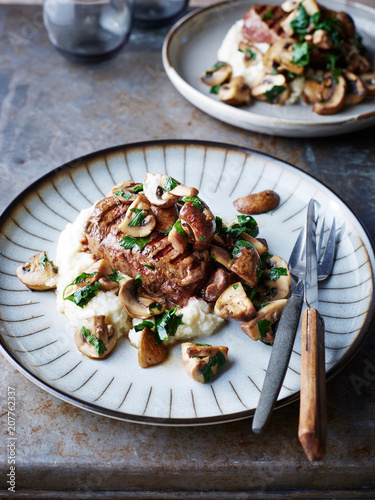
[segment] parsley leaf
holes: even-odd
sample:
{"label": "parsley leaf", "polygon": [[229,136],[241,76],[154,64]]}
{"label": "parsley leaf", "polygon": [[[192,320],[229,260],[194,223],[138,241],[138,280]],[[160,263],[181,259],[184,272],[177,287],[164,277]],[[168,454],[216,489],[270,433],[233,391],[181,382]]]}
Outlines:
{"label": "parsley leaf", "polygon": [[280,278],[280,276],[288,276],[287,269],[282,267],[278,268],[274,267],[270,270],[269,278],[270,280],[275,281]]}
{"label": "parsley leaf", "polygon": [[215,356],[212,357],[202,371],[202,372],[204,379],[204,383],[207,383],[211,381],[214,376],[214,374],[212,368],[216,366],[217,366],[217,371],[218,371],[224,366],[226,361],[225,357],[221,351],[218,351]]}
{"label": "parsley leaf", "polygon": [[208,347],[212,347],[212,345],[203,343],[191,342],[192,344],[200,346]]}
{"label": "parsley leaf", "polygon": [[112,273],[109,274],[108,277],[111,281],[117,283],[121,280],[125,278],[124,277],[119,275],[119,272],[116,270],[112,270]]}
{"label": "parsley leaf", "polygon": [[235,244],[235,246],[232,252],[232,258],[234,258],[240,253],[243,248],[249,248],[254,249],[253,245],[250,243],[244,240],[237,240]]}
{"label": "parsley leaf", "polygon": [[166,181],[163,187],[163,190],[166,192],[170,191],[179,185],[179,184],[176,180],[169,176]]}
{"label": "parsley leaf", "polygon": [[273,11],[271,6],[268,11],[264,14],[262,18],[264,19],[262,20],[272,19],[273,15]]}
{"label": "parsley leaf", "polygon": [[199,236],[199,241],[202,242],[206,239],[206,236]]}
{"label": "parsley leaf", "polygon": [[138,238],[136,238],[129,236],[124,236],[118,243],[126,249],[129,249],[136,248],[136,251],[142,251],[143,249],[147,244],[150,238],[150,236]]}
{"label": "parsley leaf", "polygon": [[156,317],[155,322],[155,331],[157,335],[158,340],[158,344],[160,341],[167,340],[169,336],[174,336],[176,332],[179,325],[182,324],[182,320],[183,314],[175,315],[179,307],[173,308],[175,309],[166,310],[164,314]]}
{"label": "parsley leaf", "polygon": [[146,264],[144,264],[144,267],[149,268],[147,269],[154,270],[155,268],[155,266]]}
{"label": "parsley leaf", "polygon": [[185,203],[191,202],[194,207],[198,208],[203,211],[203,206],[202,201],[199,197],[195,196],[191,196],[193,197],[185,197],[181,200],[184,204]]}
{"label": "parsley leaf", "polygon": [[234,283],[232,286],[235,291],[238,287],[240,285],[238,284],[240,283]]}
{"label": "parsley leaf", "polygon": [[276,98],[286,90],[286,87],[284,86],[274,85],[271,89],[264,92],[264,96],[265,96],[267,101],[271,104],[276,102]]}
{"label": "parsley leaf", "polygon": [[133,188],[133,193],[135,193],[135,194],[139,192],[143,191],[143,184],[140,185]]}
{"label": "parsley leaf", "polygon": [[42,256],[39,259],[40,264],[42,265],[45,270],[46,268],[46,264],[47,262],[53,266],[53,264],[49,259],[47,255],[48,254],[44,252]]}
{"label": "parsley leaf", "polygon": [[182,226],[181,221],[179,218],[174,224],[173,226],[176,230],[180,236],[185,237],[187,237],[187,235],[184,230]]}
{"label": "parsley leaf", "polygon": [[154,314],[153,309],[157,309],[160,312],[162,309],[162,304],[158,303],[159,302],[155,302],[151,304],[150,305],[148,309],[149,309],[149,312],[152,316]]}
{"label": "parsley leaf", "polygon": [[103,353],[107,351],[107,349],[103,341],[91,333],[86,327],[82,326],[81,331],[82,335],[86,338],[87,342],[94,346],[97,355],[99,356]]}
{"label": "parsley leaf", "polygon": [[212,86],[210,89],[209,93],[211,94],[218,95],[220,89],[222,85],[223,84],[217,84],[219,85]]}
{"label": "parsley leaf", "polygon": [[222,218],[221,218],[217,216],[215,218],[216,230],[216,234],[218,234],[222,231],[223,223]]}
{"label": "parsley leaf", "polygon": [[258,321],[257,324],[260,336],[260,338],[263,338],[268,332],[271,325],[271,323],[269,320],[265,319]]}
{"label": "parsley leaf", "polygon": [[139,288],[142,284],[142,280],[143,278],[139,273],[134,280],[134,284],[136,288]]}
{"label": "parsley leaf", "polygon": [[[229,227],[221,227],[220,232],[228,234],[236,238],[240,236],[244,232],[254,237],[258,236],[258,226],[255,220],[252,216],[248,215],[238,215],[237,218],[237,222],[232,223]],[[216,223],[218,228],[218,222],[216,217]],[[220,220],[222,225],[221,218]]]}
{"label": "parsley leaf", "polygon": [[125,200],[129,200],[132,196],[131,194],[125,192],[123,189],[120,189],[114,193],[116,197],[120,197]]}
{"label": "parsley leaf", "polygon": [[310,61],[310,56],[312,48],[312,46],[306,41],[301,43],[296,42],[294,46],[293,57],[292,61],[299,67],[308,65]]}
{"label": "parsley leaf", "polygon": [[133,227],[142,225],[144,219],[146,215],[146,211],[142,209],[133,208],[129,210],[133,211],[135,214],[135,215],[130,221],[128,224],[129,227]]}
{"label": "parsley leaf", "polygon": [[307,28],[309,27],[310,23],[310,16],[308,15],[306,10],[302,4],[300,4],[298,8],[297,15],[292,21],[291,20],[290,26],[295,34],[299,35],[300,38],[304,38],[304,37],[307,33]]}
{"label": "parsley leaf", "polygon": [[145,320],[140,323],[136,325],[134,325],[134,330],[137,332],[141,331],[145,328],[148,327],[152,329],[156,326],[155,325],[154,323],[150,321]]}
{"label": "parsley leaf", "polygon": [[262,303],[255,300],[252,301],[252,302],[254,306],[257,309],[255,310],[259,310],[261,309],[269,304],[269,302],[264,302]]}
{"label": "parsley leaf", "polygon": [[99,282],[95,282],[97,283],[80,288],[70,295],[66,297],[62,296],[64,300],[70,300],[78,306],[82,308],[93,298],[96,296],[99,290],[100,284]]}
{"label": "parsley leaf", "polygon": [[91,277],[96,275],[97,273],[97,271],[96,271],[92,273],[87,273],[83,272],[82,274],[78,276],[69,284],[64,288],[63,294],[63,298],[65,301],[65,292],[67,288],[73,285],[84,282],[88,277]]}

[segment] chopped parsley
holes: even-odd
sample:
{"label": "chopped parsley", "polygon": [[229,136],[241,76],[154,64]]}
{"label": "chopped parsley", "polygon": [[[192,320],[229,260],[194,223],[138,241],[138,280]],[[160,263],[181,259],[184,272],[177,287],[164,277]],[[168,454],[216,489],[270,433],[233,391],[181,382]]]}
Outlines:
{"label": "chopped parsley", "polygon": [[182,320],[183,314],[175,315],[179,307],[173,308],[175,309],[166,310],[164,314],[156,317],[155,322],[155,331],[158,339],[157,343],[160,343],[160,341],[167,340],[169,336],[175,336],[176,332],[179,325],[183,324]]}
{"label": "chopped parsley", "polygon": [[212,253],[211,256],[211,260],[216,261],[216,257],[214,253]]}
{"label": "chopped parsley", "polygon": [[187,237],[187,235],[184,230],[182,226],[181,220],[179,218],[174,224],[173,226],[176,230],[180,236],[185,237]]}
{"label": "chopped parsley", "polygon": [[218,234],[222,231],[223,223],[222,218],[221,218],[217,216],[215,218],[216,230],[216,234]]}
{"label": "chopped parsley", "polygon": [[203,205],[202,201],[199,197],[195,196],[191,196],[193,197],[185,197],[181,200],[184,204],[185,203],[191,202],[194,207],[198,208],[203,211]]}
{"label": "chopped parsley", "polygon": [[149,308],[149,312],[152,316],[154,314],[153,309],[157,309],[159,312],[162,311],[162,304],[158,303],[159,302],[155,302],[151,304],[150,304]]}
{"label": "chopped parsley", "polygon": [[220,89],[222,85],[223,84],[217,84],[219,85],[212,86],[210,89],[209,93],[211,94],[218,95]]}
{"label": "chopped parsley", "polygon": [[310,17],[307,13],[307,12],[305,8],[302,4],[300,5],[299,5],[296,17],[291,21],[290,26],[294,33],[298,35],[302,40],[307,33],[307,30],[310,25]]}
{"label": "chopped parsley", "polygon": [[254,306],[257,310],[259,310],[268,305],[270,303],[268,302],[264,302],[262,303],[255,300],[252,301],[252,302]]}
{"label": "chopped parsley", "polygon": [[141,226],[144,220],[147,211],[143,209],[131,208],[130,210],[135,213],[135,215],[130,221],[128,224],[129,227]]}
{"label": "chopped parsley", "polygon": [[215,71],[219,69],[224,66],[225,63],[221,62],[218,62],[214,64],[211,69],[206,71],[205,74],[206,77],[210,77],[214,72]]}
{"label": "chopped parsley", "polygon": [[172,225],[168,227],[165,231],[162,232],[162,234],[169,234],[173,227],[173,223]]}
{"label": "chopped parsley", "polygon": [[312,47],[306,40],[305,42],[298,43],[300,42],[295,43],[294,48],[293,57],[292,61],[299,67],[308,65],[310,61],[310,58]]}
{"label": "chopped parsley", "polygon": [[48,254],[44,252],[42,256],[39,259],[40,264],[42,265],[45,270],[46,268],[46,264],[47,262],[53,266],[53,264],[49,259],[47,255]]}
{"label": "chopped parsley", "polygon": [[143,191],[143,184],[140,184],[140,185],[133,188],[133,193],[135,193],[135,194],[139,192]]}
{"label": "chopped parsley", "polygon": [[264,14],[262,18],[264,19],[262,20],[272,19],[273,15],[273,11],[271,6],[268,11]]}
{"label": "chopped parsley", "polygon": [[274,85],[271,89],[264,92],[264,96],[265,96],[267,101],[272,104],[273,103],[275,103],[277,97],[281,94],[286,90],[286,87],[284,86]]}
{"label": "chopped parsley", "polygon": [[211,347],[212,347],[212,345],[203,343],[191,342],[193,344],[198,346]]}
{"label": "chopped parsley", "polygon": [[134,325],[134,330],[137,332],[141,331],[145,328],[147,327],[152,329],[156,326],[155,325],[154,323],[150,321],[145,320],[140,323],[136,325]]}
{"label": "chopped parsley", "polygon": [[279,279],[281,275],[282,276],[288,276],[287,269],[282,267],[278,268],[274,267],[270,270],[269,278],[270,280],[275,281]]}
{"label": "chopped parsley", "polygon": [[[228,234],[235,238],[240,236],[244,232],[254,237],[258,236],[258,226],[255,220],[252,216],[248,215],[237,215],[237,222],[232,223],[229,227],[223,227],[221,218],[219,225],[216,217],[216,230],[218,234],[220,232]],[[218,232],[218,225],[220,227],[220,231]]]}
{"label": "chopped parsley", "polygon": [[66,286],[63,292],[63,298],[65,301],[65,292],[67,288],[73,285],[84,282],[87,278],[95,276],[97,273],[97,271],[96,271],[92,273],[86,273],[84,272],[80,275],[75,278],[71,283]]}
{"label": "chopped parsley", "polygon": [[102,354],[107,351],[107,349],[103,341],[91,333],[86,327],[82,326],[81,331],[82,335],[86,338],[87,342],[91,344],[95,349],[97,355],[99,356]]}
{"label": "chopped parsley", "polygon": [[245,54],[245,58],[247,55],[247,59],[250,59],[255,60],[256,58],[256,53],[249,48],[244,49],[246,50],[239,49],[237,50]]}
{"label": "chopped parsley", "polygon": [[232,284],[234,285],[232,286],[235,291],[238,287],[239,285],[239,283],[234,283],[236,284]]}
{"label": "chopped parsley", "polygon": [[108,277],[111,281],[117,283],[121,280],[125,278],[121,276],[120,276],[118,271],[116,270],[112,270],[112,273],[109,274]]}
{"label": "chopped parsley", "polygon": [[114,193],[116,197],[120,197],[125,200],[129,200],[132,196],[131,194],[127,193],[122,189],[119,189]]}
{"label": "chopped parsley", "polygon": [[226,361],[225,357],[221,351],[218,351],[215,356],[212,357],[207,364],[202,370],[202,374],[204,378],[204,383],[207,383],[211,381],[214,376],[214,372],[213,372],[212,368],[216,366],[217,368],[217,373],[224,366]]}
{"label": "chopped parsley", "polygon": [[268,332],[271,325],[271,323],[269,320],[265,319],[258,321],[257,324],[260,336],[260,338],[263,338]]}
{"label": "chopped parsley", "polygon": [[203,242],[206,238],[206,236],[200,236],[199,239],[200,242]]}
{"label": "chopped parsley", "polygon": [[143,249],[147,244],[150,238],[150,236],[138,238],[136,238],[129,236],[124,236],[118,243],[126,249],[130,249],[135,248],[137,252],[138,251],[142,251]]}
{"label": "chopped parsley", "polygon": [[143,277],[139,274],[134,279],[134,284],[136,288],[139,288],[142,284]]}
{"label": "chopped parsley", "polygon": [[235,258],[242,250],[244,248],[254,249],[254,246],[250,243],[244,240],[237,240],[233,249],[232,254],[232,258]]}
{"label": "chopped parsley", "polygon": [[166,181],[163,187],[164,192],[166,192],[170,191],[179,185],[179,184],[176,180],[169,176]]}
{"label": "chopped parsley", "polygon": [[146,264],[144,264],[144,267],[149,268],[147,269],[154,270],[155,268],[155,266]]}
{"label": "chopped parsley", "polygon": [[100,285],[99,281],[95,283],[81,288],[80,288],[70,295],[66,297],[62,296],[64,300],[70,300],[78,306],[82,308],[93,298],[97,295]]}

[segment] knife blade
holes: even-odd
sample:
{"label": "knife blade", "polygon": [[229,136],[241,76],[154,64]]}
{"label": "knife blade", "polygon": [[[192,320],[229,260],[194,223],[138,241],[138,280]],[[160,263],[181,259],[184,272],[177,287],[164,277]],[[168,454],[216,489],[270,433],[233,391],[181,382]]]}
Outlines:
{"label": "knife blade", "polygon": [[301,364],[300,410],[298,436],[306,455],[311,462],[322,459],[325,455],[327,435],[326,396],[324,338],[324,320],[316,308],[318,304],[318,289],[316,243],[316,230],[315,201],[311,200],[308,207],[306,230],[306,261],[305,284],[305,301],[307,308],[302,315]]}

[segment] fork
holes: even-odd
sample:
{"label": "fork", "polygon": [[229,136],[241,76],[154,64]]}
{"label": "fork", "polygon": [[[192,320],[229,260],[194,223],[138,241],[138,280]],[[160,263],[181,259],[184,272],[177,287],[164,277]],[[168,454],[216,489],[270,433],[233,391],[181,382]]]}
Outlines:
{"label": "fork", "polygon": [[[297,283],[292,295],[289,299],[281,317],[271,354],[259,401],[253,418],[252,429],[255,433],[262,433],[269,419],[282,385],[288,365],[302,309],[305,272],[306,267],[304,258],[306,251],[306,226],[304,226],[299,234],[288,263],[291,275],[297,278]],[[325,221],[324,217],[320,230],[320,234],[317,249],[318,269],[317,267],[318,281],[322,281],[328,277],[333,267],[335,253],[336,227],[335,218],[333,220],[326,245],[323,252],[323,245]]]}

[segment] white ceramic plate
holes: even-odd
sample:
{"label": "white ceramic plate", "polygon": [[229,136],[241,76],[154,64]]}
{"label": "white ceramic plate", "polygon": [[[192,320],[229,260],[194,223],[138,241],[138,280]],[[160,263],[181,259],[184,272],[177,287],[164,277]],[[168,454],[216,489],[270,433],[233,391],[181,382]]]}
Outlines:
{"label": "white ceramic plate", "polygon": [[[200,195],[216,214],[229,221],[236,215],[232,203],[239,196],[265,189],[275,189],[281,197],[280,206],[271,213],[258,216],[260,235],[268,240],[270,250],[287,259],[304,222],[307,202],[312,197],[317,198],[330,221],[334,215],[341,230],[332,277],[320,285],[320,310],[326,321],[326,354],[327,370],[332,376],[351,357],[363,340],[373,318],[372,296],[374,255],[371,244],[360,222],[342,201],[321,183],[294,167],[260,153],[221,144],[185,141],[164,141],[123,146],[95,153],[63,166],[42,178],[17,197],[0,218],[0,340],[2,353],[28,378],[57,397],[88,410],[115,418],[137,422],[170,425],[193,425],[231,421],[251,416],[257,404],[270,354],[270,347],[251,340],[242,332],[238,323],[230,322],[212,337],[200,340],[229,346],[229,358],[225,369],[213,383],[204,386],[188,378],[182,365],[179,345],[174,348],[168,362],[148,369],[139,369],[136,350],[124,338],[120,341],[113,355],[97,362],[81,356],[74,344],[72,332],[64,317],[56,311],[54,292],[31,292],[16,278],[16,267],[37,252],[45,250],[54,258],[58,236],[67,223],[74,220],[82,209],[90,206],[103,197],[115,183],[130,178],[141,182],[147,171],[167,173],[186,184],[200,188]],[[299,397],[300,337],[299,332],[279,400],[280,406]]]}
{"label": "white ceramic plate", "polygon": [[[218,97],[209,93],[209,87],[200,81],[200,75],[217,61],[217,52],[227,31],[236,20],[241,19],[247,10],[259,0],[236,0],[216,4],[210,7],[194,12],[180,20],[169,32],[163,45],[163,62],[166,72],[172,83],[185,98],[201,110],[220,120],[244,129],[267,134],[294,137],[310,137],[334,135],[355,131],[375,124],[375,98],[368,98],[358,105],[347,107],[339,113],[331,116],[321,116],[312,112],[312,107],[299,104],[288,106],[277,106],[255,101],[250,105],[238,108],[219,102]],[[328,8],[338,11],[343,10],[352,16],[355,21],[357,29],[362,36],[364,45],[369,49],[370,61],[375,50],[375,10],[348,0],[344,2],[339,0],[323,0],[321,3]],[[281,4],[279,0],[266,0],[270,4]]]}

